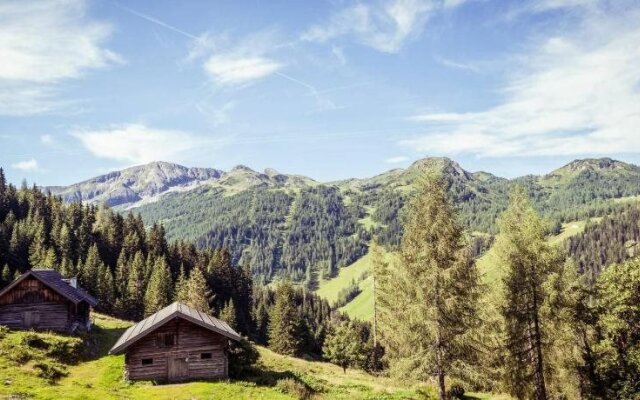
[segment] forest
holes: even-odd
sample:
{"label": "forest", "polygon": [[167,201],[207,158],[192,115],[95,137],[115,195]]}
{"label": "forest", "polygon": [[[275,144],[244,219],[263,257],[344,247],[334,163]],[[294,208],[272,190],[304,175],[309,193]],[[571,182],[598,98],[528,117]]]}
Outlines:
{"label": "forest", "polygon": [[[507,393],[518,399],[635,399],[640,392],[640,330],[640,264],[629,249],[638,236],[638,210],[624,204],[612,215],[561,247],[547,242],[550,226],[530,185],[517,185],[509,189],[504,210],[499,214],[494,245],[502,273],[501,286],[493,288],[484,287],[473,260],[486,244],[470,240],[454,184],[441,175],[425,172],[417,178],[414,191],[407,195],[394,215],[403,215],[399,238],[387,243],[376,238],[375,231],[359,238],[362,252],[370,252],[373,262],[375,313],[373,324],[347,318],[304,286],[282,279],[265,286],[259,269],[238,262],[232,242],[224,242],[227,235],[243,236],[232,230],[201,247],[183,240],[168,241],[163,224],[145,225],[140,215],[129,213],[122,215],[103,206],[67,203],[34,187],[8,185],[0,169],[0,266],[3,285],[31,267],[54,268],[66,276],[78,275],[81,285],[99,299],[98,311],[129,320],[138,320],[177,300],[222,318],[249,339],[234,351],[235,378],[257,360],[252,343],[262,344],[281,354],[330,361],[344,369],[357,368],[372,374],[434,383],[441,399],[463,396],[466,390]],[[359,231],[351,215],[358,212],[358,198],[345,205],[338,191],[319,188],[297,196],[293,202],[273,194],[270,202],[258,203],[250,196],[243,201],[248,210],[288,208],[290,220],[267,219],[255,223],[255,228],[301,221],[301,226],[316,226],[315,230],[293,229],[285,236],[280,257],[288,264],[294,282],[308,273],[293,267],[328,257],[349,262],[344,250],[345,242],[328,240],[324,233],[335,238]],[[308,254],[323,254],[310,260],[288,248],[301,236],[314,245]],[[613,238],[627,250],[609,252],[602,247]],[[256,246],[274,240],[266,230]],[[391,259],[382,256],[384,246],[395,254]],[[321,209],[326,218],[312,219]],[[567,204],[583,201],[567,196]],[[339,297],[353,296],[349,289]],[[331,217],[344,222],[331,224]]]}

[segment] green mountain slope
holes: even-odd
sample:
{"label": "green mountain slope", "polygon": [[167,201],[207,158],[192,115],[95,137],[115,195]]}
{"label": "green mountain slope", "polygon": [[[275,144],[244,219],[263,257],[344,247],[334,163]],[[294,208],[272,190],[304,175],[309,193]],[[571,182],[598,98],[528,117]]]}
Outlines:
{"label": "green mountain slope", "polygon": [[[321,183],[300,176],[280,174],[270,169],[261,174],[241,165],[228,172],[211,173],[195,183],[173,186],[161,193],[146,188],[141,182],[153,181],[156,187],[164,187],[156,177],[172,176],[175,182],[183,182],[176,177],[190,172],[173,166],[169,172],[158,173],[156,163],[143,168],[144,174],[155,179],[134,179],[129,172],[125,174],[133,183],[128,185],[142,200],[120,204],[119,209],[131,209],[140,213],[146,223],[163,222],[169,239],[188,239],[203,247],[230,249],[234,262],[251,266],[259,281],[268,282],[280,275],[302,282],[313,288],[324,278],[335,276],[340,269],[354,262],[365,254],[368,241],[375,235],[386,247],[397,245],[402,233],[402,208],[415,180],[425,170],[440,171],[447,181],[452,197],[459,208],[461,221],[469,231],[495,233],[495,220],[507,205],[509,191],[517,184],[524,185],[530,193],[535,205],[551,223],[561,223],[609,214],[619,203],[614,201],[640,195],[640,167],[605,158],[577,160],[544,176],[529,176],[508,180],[483,172],[470,173],[453,160],[445,158],[426,158],[416,162],[406,169],[395,169],[370,178]],[[75,188],[80,194],[68,188],[57,188],[57,193],[76,193],[75,198],[89,198],[90,187],[86,182]],[[99,181],[110,181],[105,178],[95,178]]]}

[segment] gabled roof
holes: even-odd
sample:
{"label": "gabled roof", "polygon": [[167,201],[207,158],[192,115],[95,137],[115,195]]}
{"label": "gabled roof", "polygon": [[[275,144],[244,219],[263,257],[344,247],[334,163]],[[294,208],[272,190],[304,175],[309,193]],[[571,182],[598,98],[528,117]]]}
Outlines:
{"label": "gabled roof", "polygon": [[240,335],[236,332],[225,322],[207,314],[201,312],[182,303],[175,302],[132,326],[126,330],[109,352],[111,354],[117,354],[121,353],[127,348],[148,334],[175,318],[181,318],[211,331],[222,335],[230,339],[238,341],[241,339]]}
{"label": "gabled roof", "polygon": [[47,286],[75,304],[85,301],[92,307],[96,306],[98,302],[95,298],[83,290],[72,286],[62,278],[62,277],[57,271],[50,269],[31,269],[23,274],[6,287],[0,291],[0,297],[7,293],[19,283],[28,277],[33,276]]}

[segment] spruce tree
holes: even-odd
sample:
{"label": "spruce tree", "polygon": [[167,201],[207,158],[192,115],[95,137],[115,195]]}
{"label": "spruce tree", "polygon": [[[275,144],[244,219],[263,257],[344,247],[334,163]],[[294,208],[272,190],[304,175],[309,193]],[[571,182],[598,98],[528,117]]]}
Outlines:
{"label": "spruce tree", "polygon": [[496,255],[504,272],[503,285],[503,301],[501,312],[504,322],[509,366],[507,366],[509,387],[513,395],[519,399],[530,398],[537,400],[546,400],[548,396],[545,360],[550,341],[549,320],[544,316],[543,307],[551,307],[555,304],[549,300],[553,293],[548,284],[550,277],[561,273],[564,263],[564,257],[556,248],[548,244],[545,234],[545,224],[530,204],[527,194],[521,186],[512,192],[509,207],[500,220],[500,231],[495,246]]}
{"label": "spruce tree", "polygon": [[303,330],[302,321],[295,305],[294,292],[290,283],[286,282],[281,282],[277,289],[275,296],[275,302],[270,313],[268,335],[268,345],[274,351],[281,354],[294,356],[300,354],[302,346],[302,332]]}
{"label": "spruce tree", "polygon": [[209,304],[210,304],[211,293],[201,268],[195,267],[191,272],[187,284],[187,289],[186,304],[189,306],[207,314],[211,312]]}
{"label": "spruce tree", "polygon": [[174,293],[174,301],[184,303],[188,302],[188,279],[185,274],[184,265],[181,265],[180,270],[178,277],[176,281]]}
{"label": "spruce tree", "polygon": [[169,305],[172,294],[172,285],[169,268],[164,257],[161,257],[156,260],[153,270],[151,278],[147,287],[144,299],[144,308],[145,316],[150,315]]}
{"label": "spruce tree", "polygon": [[100,264],[99,278],[97,286],[97,291],[96,296],[99,302],[99,306],[101,310],[107,312],[112,312],[115,300],[115,296],[114,283],[113,276],[108,266],[103,263]]}
{"label": "spruce tree", "polygon": [[89,249],[88,253],[80,271],[80,285],[92,294],[97,295],[97,284],[99,277],[101,265],[102,263],[99,256],[97,245],[93,244]]}
{"label": "spruce tree", "polygon": [[0,285],[4,286],[8,284],[12,281],[11,272],[9,268],[8,264],[5,264],[0,275]]}
{"label": "spruce tree", "polygon": [[127,280],[127,299],[129,300],[127,304],[127,317],[136,320],[141,319],[144,313],[144,296],[146,287],[145,284],[145,265],[144,256],[140,250],[134,256],[129,269],[129,274]]}
{"label": "spruce tree", "polygon": [[377,266],[376,278],[382,272],[377,290],[379,307],[378,324],[392,367],[396,373],[421,379],[436,375],[441,400],[445,398],[445,376],[450,373],[454,361],[462,363],[474,353],[466,335],[478,324],[476,305],[479,295],[478,274],[465,243],[462,229],[456,219],[454,209],[441,178],[430,173],[421,177],[407,209],[399,260],[393,267]]}
{"label": "spruce tree", "polygon": [[346,373],[346,368],[358,365],[366,357],[364,347],[353,326],[347,321],[343,321],[330,331],[324,342],[323,349],[323,356],[332,363],[337,365],[343,368],[343,372]]}
{"label": "spruce tree", "polygon": [[238,329],[236,309],[232,298],[223,308],[220,313],[220,318],[228,324],[232,329],[236,330]]}

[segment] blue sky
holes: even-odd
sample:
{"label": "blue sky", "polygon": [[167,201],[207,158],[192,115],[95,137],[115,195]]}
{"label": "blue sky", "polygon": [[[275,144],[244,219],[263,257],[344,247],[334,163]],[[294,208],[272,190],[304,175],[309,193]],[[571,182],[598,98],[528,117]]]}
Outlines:
{"label": "blue sky", "polygon": [[468,170],[486,170],[505,177],[547,172],[575,158],[608,156],[640,164],[640,5],[637,1],[561,0],[516,1],[494,0],[260,1],[42,1],[0,1],[0,162],[12,182],[27,181],[45,185],[68,184],[123,167],[159,160],[226,169],[242,163],[258,170],[270,167],[323,180],[370,176],[426,156],[449,156]]}

